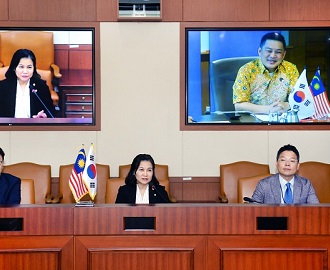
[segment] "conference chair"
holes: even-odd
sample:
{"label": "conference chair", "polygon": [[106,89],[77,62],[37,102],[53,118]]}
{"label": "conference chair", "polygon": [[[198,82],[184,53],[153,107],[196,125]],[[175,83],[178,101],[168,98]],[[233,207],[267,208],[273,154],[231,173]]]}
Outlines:
{"label": "conference chair", "polygon": [[[155,175],[157,179],[160,183],[161,185],[165,186],[165,188],[168,194],[169,198],[171,202],[177,202],[177,200],[173,197],[170,194],[170,185],[169,178],[168,165],[160,164],[155,164]],[[128,164],[124,165],[120,165],[119,168],[119,178],[123,178],[125,179],[130,169],[131,164]]]}
{"label": "conference chair", "polygon": [[243,197],[247,197],[251,198],[259,181],[267,177],[272,175],[270,174],[262,174],[260,175],[259,175],[248,177],[239,178],[238,181],[238,192],[237,190],[238,198],[238,203],[244,203]]}
{"label": "conference chair", "polygon": [[36,204],[44,204],[50,201],[52,197],[51,194],[51,165],[42,165],[34,163],[28,162],[23,162],[4,166],[3,172],[9,173],[22,179],[34,179],[35,201]]}
{"label": "conference chair", "polygon": [[270,172],[268,164],[262,164],[246,161],[239,161],[234,163],[226,164],[220,164],[220,190],[219,199],[221,203],[238,203],[238,196],[237,192],[238,188],[238,179],[240,178],[254,176],[264,174],[269,174]]}
{"label": "conference chair", "polygon": [[310,180],[315,190],[317,196],[321,204],[322,203],[330,203],[330,164],[314,161],[307,161],[309,162],[304,162],[300,163],[300,166],[298,171],[298,175],[299,175],[306,178]]}
{"label": "conference chair", "polygon": [[34,52],[37,62],[37,71],[43,79],[47,82],[53,102],[54,106],[58,106],[59,98],[58,93],[59,81],[62,76],[60,73],[60,69],[54,62],[54,49],[53,34],[52,32],[34,31],[6,31],[0,33],[0,80],[5,79],[5,74],[10,64],[13,55],[18,49],[25,48]]}
{"label": "conference chair", "polygon": [[[125,185],[125,178],[111,178],[107,180],[106,187],[106,192],[105,203],[115,203],[119,187]],[[160,185],[164,186],[169,196],[170,201],[172,202],[176,202],[176,200],[170,196],[169,189],[170,191],[170,185],[169,180],[159,180]]]}
{"label": "conference chair", "polygon": [[32,179],[21,179],[21,204],[35,204],[35,195],[34,180]]}
{"label": "conference chair", "polygon": [[[52,199],[51,203],[67,203],[71,204],[76,202],[69,187],[69,180],[74,164],[70,164],[66,165],[60,165],[59,170],[59,193]],[[97,177],[97,193],[94,199],[94,203],[99,204],[105,204],[106,180],[110,178],[110,166],[108,165],[100,164],[96,163]],[[80,201],[87,201],[91,200],[89,194],[86,194]]]}
{"label": "conference chair", "polygon": [[240,57],[220,59],[213,61],[211,65],[211,94],[214,99],[215,111],[231,111],[235,110],[233,103],[233,92],[232,88],[238,72],[239,68],[245,64],[257,58],[257,56],[252,56],[248,57]]}

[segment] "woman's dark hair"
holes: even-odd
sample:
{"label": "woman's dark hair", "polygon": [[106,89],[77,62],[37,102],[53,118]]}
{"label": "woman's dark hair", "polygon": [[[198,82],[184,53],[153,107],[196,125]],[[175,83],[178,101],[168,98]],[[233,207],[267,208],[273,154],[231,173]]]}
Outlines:
{"label": "woman's dark hair", "polygon": [[14,54],[11,60],[10,66],[5,74],[5,77],[8,79],[17,79],[17,77],[15,71],[19,63],[22,58],[28,58],[32,60],[34,68],[32,78],[30,79],[40,79],[41,77],[37,72],[36,62],[36,58],[34,54],[31,50],[25,49],[18,49]]}
{"label": "woman's dark hair", "polygon": [[266,34],[261,38],[260,44],[260,48],[262,48],[268,39],[269,40],[273,40],[281,42],[283,45],[284,50],[286,50],[286,42],[284,36],[282,34],[275,32],[271,32]]}
{"label": "woman's dark hair", "polygon": [[128,185],[135,185],[137,184],[137,180],[136,179],[135,174],[138,169],[140,165],[141,161],[147,161],[151,162],[153,171],[153,174],[151,182],[153,185],[159,185],[159,181],[157,179],[155,175],[155,163],[152,157],[148,154],[138,154],[133,160],[129,171],[127,176],[125,180],[125,183]]}
{"label": "woman's dark hair", "polygon": [[3,150],[2,149],[1,147],[0,149],[0,155],[3,159],[4,161],[5,154]]}
{"label": "woman's dark hair", "polygon": [[296,154],[298,163],[299,163],[300,157],[299,152],[295,146],[289,144],[282,146],[278,151],[276,158],[277,162],[282,152],[287,151],[291,151],[295,153]]}

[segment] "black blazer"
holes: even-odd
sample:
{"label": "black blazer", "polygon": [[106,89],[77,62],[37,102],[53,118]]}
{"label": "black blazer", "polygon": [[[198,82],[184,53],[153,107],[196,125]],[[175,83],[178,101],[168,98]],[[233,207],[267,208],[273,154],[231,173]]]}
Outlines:
{"label": "black blazer", "polygon": [[20,204],[21,198],[21,179],[17,177],[10,174],[5,173],[1,173],[0,176],[0,204]]}
{"label": "black blazer", "polygon": [[[30,91],[30,111],[31,117],[38,114],[42,109],[47,115],[47,117],[51,117],[47,110],[42,103],[43,102],[54,117],[55,109],[51,97],[49,89],[45,81],[41,79],[35,80],[30,79],[30,86],[36,85],[32,88],[37,90],[38,95],[42,101],[39,100],[35,94]],[[12,118],[15,116],[16,98],[16,93],[17,81],[16,79],[12,80],[5,79],[5,80],[0,81],[0,117],[7,117]]]}
{"label": "black blazer", "polygon": [[[131,204],[135,204],[136,198],[136,191],[137,185],[124,185],[119,188],[116,200],[115,204],[116,203]],[[152,185],[150,186],[149,187],[149,204],[162,203],[170,203],[170,201],[167,193],[164,186],[158,185]]]}

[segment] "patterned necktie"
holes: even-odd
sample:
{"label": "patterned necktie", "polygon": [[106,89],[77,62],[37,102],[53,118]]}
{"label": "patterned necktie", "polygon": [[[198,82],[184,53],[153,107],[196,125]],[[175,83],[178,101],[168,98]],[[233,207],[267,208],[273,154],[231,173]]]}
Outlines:
{"label": "patterned necktie", "polygon": [[284,197],[284,203],[287,204],[293,204],[293,198],[292,194],[291,185],[292,184],[288,183],[285,185],[287,186]]}

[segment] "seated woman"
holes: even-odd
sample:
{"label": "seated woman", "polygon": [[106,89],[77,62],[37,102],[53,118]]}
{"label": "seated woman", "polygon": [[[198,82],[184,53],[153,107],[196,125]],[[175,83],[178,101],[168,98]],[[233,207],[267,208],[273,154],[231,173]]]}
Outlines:
{"label": "seated woman", "polygon": [[0,81],[0,117],[21,118],[39,118],[54,117],[55,111],[49,90],[49,89],[46,83],[37,72],[36,62],[36,58],[33,52],[27,49],[19,49],[14,53],[9,67],[5,75],[6,79]]}
{"label": "seated woman", "polygon": [[125,185],[120,187],[118,191],[117,197],[115,203],[136,204],[142,204],[169,203],[170,201],[167,193],[164,187],[160,185],[156,177],[154,172],[155,168],[155,164],[153,159],[150,155],[146,154],[139,154],[134,158],[130,168],[130,170],[125,180]]}
{"label": "seated woman", "polygon": [[0,187],[1,185],[0,192],[0,205],[19,204],[20,204],[21,198],[21,179],[10,174],[4,173],[2,173],[5,154],[1,147],[0,149]]}

